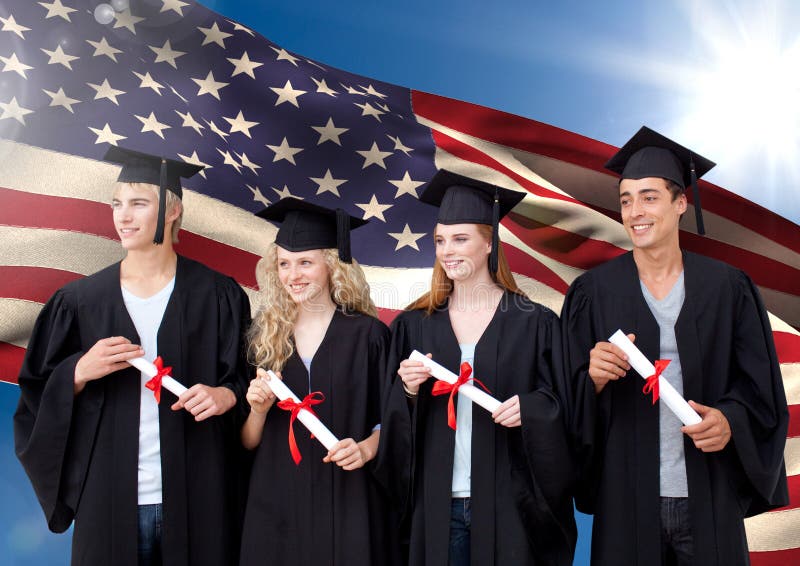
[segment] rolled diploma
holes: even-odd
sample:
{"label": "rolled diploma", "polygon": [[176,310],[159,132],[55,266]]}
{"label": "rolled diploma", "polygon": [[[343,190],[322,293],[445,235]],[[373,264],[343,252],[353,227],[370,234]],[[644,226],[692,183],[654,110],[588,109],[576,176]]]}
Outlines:
{"label": "rolled diploma", "polygon": [[[305,409],[301,409],[296,417],[323,445],[327,449],[329,450],[339,441],[324,424],[319,419],[316,415]],[[288,398],[293,400],[298,404],[301,400],[270,370],[266,370],[270,377],[269,386],[278,399],[283,400]]]}
{"label": "rolled diploma", "polygon": [[[138,357],[127,361],[150,378],[154,377],[157,374],[158,370],[154,364],[142,357]],[[170,376],[163,376],[161,386],[171,392],[178,397],[188,389]]]}
{"label": "rolled diploma", "polygon": [[[501,405],[501,402],[477,387],[469,383],[465,383],[458,389],[458,393],[462,393],[475,403],[492,413]],[[459,376],[437,363],[415,349],[408,358],[411,360],[418,361],[423,363],[425,367],[429,368],[433,377],[451,384],[455,384]]]}
{"label": "rolled diploma", "polygon": [[[664,377],[659,376],[659,398],[663,400],[667,406],[684,425],[690,425],[700,423],[702,419]],[[629,339],[621,330],[617,330],[608,340],[622,349],[628,357],[628,363],[645,379],[655,374],[655,367]]]}

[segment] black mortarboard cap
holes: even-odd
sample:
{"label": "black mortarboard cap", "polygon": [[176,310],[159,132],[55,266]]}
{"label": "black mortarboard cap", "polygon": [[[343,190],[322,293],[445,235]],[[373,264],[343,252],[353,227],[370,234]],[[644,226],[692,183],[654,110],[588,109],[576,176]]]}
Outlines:
{"label": "black mortarboard cap", "polygon": [[693,188],[693,196],[698,233],[705,235],[700,198],[697,180],[714,167],[715,163],[699,155],[649,128],[644,126],[605,164],[606,168],[621,175],[621,179],[639,179],[651,177],[667,179],[679,185],[685,190],[690,184]]}
{"label": "black mortarboard cap", "polygon": [[460,224],[464,223],[485,224],[493,226],[492,248],[489,260],[489,270],[494,274],[498,270],[499,221],[513,209],[524,198],[525,193],[504,188],[442,169],[438,171],[421,194],[420,201],[439,207],[438,224]]}
{"label": "black mortarboard cap", "polygon": [[291,197],[284,198],[259,212],[257,216],[281,224],[275,239],[276,244],[289,251],[296,252],[317,249],[337,248],[341,260],[350,264],[352,260],[350,245],[350,231],[368,223],[368,221],[350,215],[342,209],[331,209]]}
{"label": "black mortarboard cap", "polygon": [[181,177],[188,178],[202,170],[203,166],[196,165],[152,155],[116,146],[110,146],[104,157],[105,161],[120,164],[122,168],[118,177],[118,182],[151,184],[159,187],[159,205],[158,220],[154,240],[155,244],[162,244],[164,236],[166,189],[172,192],[182,199]]}

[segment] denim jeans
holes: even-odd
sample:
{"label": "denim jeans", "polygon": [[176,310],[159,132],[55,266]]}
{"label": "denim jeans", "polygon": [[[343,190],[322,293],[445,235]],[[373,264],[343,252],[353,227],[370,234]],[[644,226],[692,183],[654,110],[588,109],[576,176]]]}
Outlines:
{"label": "denim jeans", "polygon": [[138,505],[138,562],[139,566],[162,566],[161,547],[162,519],[162,504]]}
{"label": "denim jeans", "polygon": [[662,566],[691,566],[693,554],[693,543],[688,497],[661,497],[661,534]]}
{"label": "denim jeans", "polygon": [[471,511],[470,498],[452,498],[451,503],[450,535],[449,544],[449,558],[448,562],[449,566],[470,566],[470,541]]}

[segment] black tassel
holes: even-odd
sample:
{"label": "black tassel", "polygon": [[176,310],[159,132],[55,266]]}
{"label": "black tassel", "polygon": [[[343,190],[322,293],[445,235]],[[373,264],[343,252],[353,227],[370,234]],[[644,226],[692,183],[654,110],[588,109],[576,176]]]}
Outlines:
{"label": "black tassel", "polygon": [[167,163],[165,159],[162,159],[161,162],[159,182],[159,205],[157,225],[153,242],[158,245],[163,244],[164,239],[166,207]]}
{"label": "black tassel", "polygon": [[337,243],[340,260],[346,263],[352,263],[350,240],[350,218],[348,213],[338,207],[336,210],[337,236]]}
{"label": "black tassel", "polygon": [[697,229],[698,235],[705,235],[704,221],[703,220],[700,195],[694,161],[692,158],[690,161],[690,174],[693,191],[693,196]]}
{"label": "black tassel", "polygon": [[499,191],[495,190],[492,212],[492,239],[491,250],[489,260],[489,269],[491,274],[494,275],[498,272],[499,237],[499,220],[500,216],[499,197]]}

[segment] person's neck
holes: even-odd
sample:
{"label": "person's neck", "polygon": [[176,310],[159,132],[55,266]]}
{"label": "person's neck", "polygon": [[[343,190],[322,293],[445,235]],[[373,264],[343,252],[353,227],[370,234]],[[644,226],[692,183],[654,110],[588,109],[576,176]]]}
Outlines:
{"label": "person's neck", "polygon": [[146,250],[135,250],[129,251],[126,257],[121,261],[121,279],[171,279],[176,274],[177,256],[170,242],[166,242],[161,245],[154,245]]}
{"label": "person's neck", "polygon": [[466,280],[458,281],[453,281],[453,290],[450,296],[450,307],[459,310],[472,311],[476,311],[495,308],[503,293],[503,289],[493,281],[488,271],[478,274]]}
{"label": "person's neck", "polygon": [[640,279],[647,281],[663,281],[679,274],[683,269],[683,260],[682,253],[676,241],[674,245],[666,246],[653,249],[648,249],[634,248],[633,253],[634,259]]}

